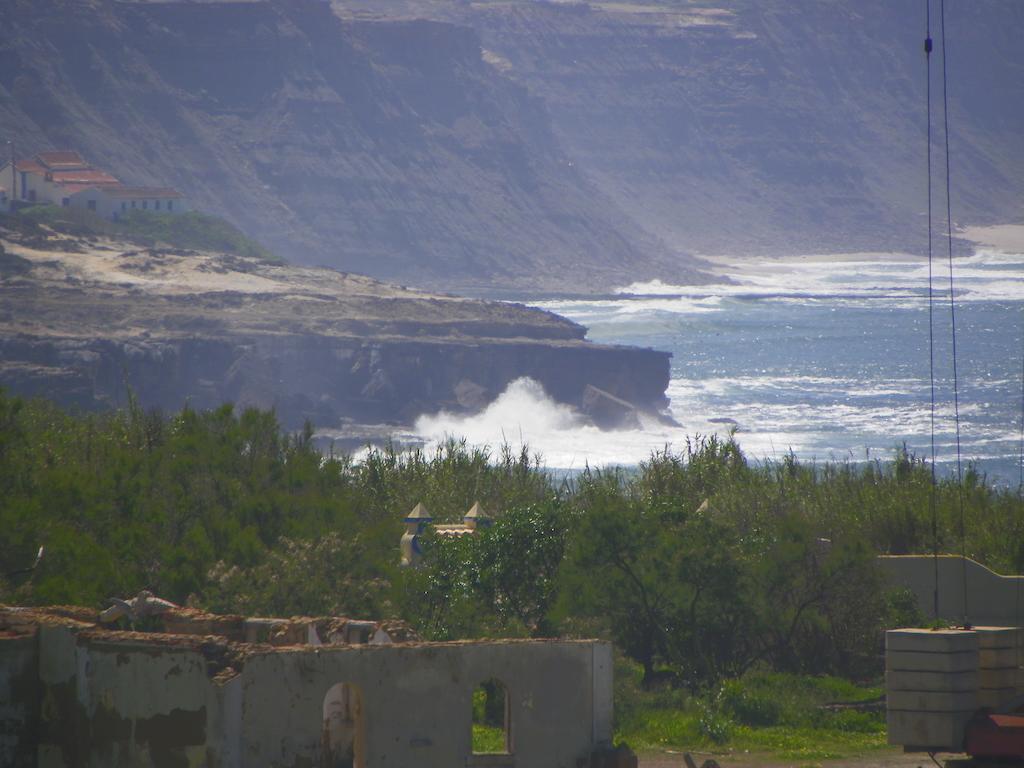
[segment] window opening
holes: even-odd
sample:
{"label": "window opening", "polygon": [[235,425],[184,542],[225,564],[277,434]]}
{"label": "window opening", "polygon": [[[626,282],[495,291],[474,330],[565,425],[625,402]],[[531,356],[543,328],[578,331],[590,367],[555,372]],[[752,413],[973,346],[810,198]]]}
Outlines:
{"label": "window opening", "polygon": [[474,689],[472,697],[472,753],[477,754],[511,754],[510,717],[509,698],[507,688],[501,681],[492,678],[481,683]]}

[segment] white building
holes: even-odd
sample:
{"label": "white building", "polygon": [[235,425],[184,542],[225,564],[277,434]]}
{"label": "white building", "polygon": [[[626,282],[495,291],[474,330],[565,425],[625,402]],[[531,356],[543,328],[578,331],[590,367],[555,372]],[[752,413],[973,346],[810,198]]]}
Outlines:
{"label": "white building", "polygon": [[13,177],[10,162],[0,169],[0,179],[13,178],[11,200],[27,203],[44,203],[93,211],[106,218],[116,219],[132,210],[147,210],[176,213],[191,210],[182,194],[175,189],[160,187],[133,187],[125,185],[116,177],[94,167],[74,151],[39,152],[32,159],[15,161]]}

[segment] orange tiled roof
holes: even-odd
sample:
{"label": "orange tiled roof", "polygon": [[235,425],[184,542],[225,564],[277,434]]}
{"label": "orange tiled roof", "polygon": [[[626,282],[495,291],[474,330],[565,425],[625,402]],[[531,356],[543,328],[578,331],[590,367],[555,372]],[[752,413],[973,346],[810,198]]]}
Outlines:
{"label": "orange tiled roof", "polygon": [[91,167],[89,163],[76,152],[69,150],[62,150],[60,151],[51,151],[38,153],[34,158],[42,165],[52,170],[56,170],[72,168],[87,168]]}
{"label": "orange tiled roof", "polygon": [[120,180],[110,174],[103,171],[92,169],[83,169],[81,170],[75,170],[53,171],[50,175],[54,182],[60,184],[77,184],[106,185],[121,184]]}
{"label": "orange tiled roof", "polygon": [[102,185],[83,183],[63,183],[60,188],[63,196],[70,196],[87,189],[104,189]]}
{"label": "orange tiled roof", "polygon": [[45,175],[47,169],[33,159],[28,159],[26,160],[20,160],[15,162],[15,169],[20,172],[32,173],[40,175]]}

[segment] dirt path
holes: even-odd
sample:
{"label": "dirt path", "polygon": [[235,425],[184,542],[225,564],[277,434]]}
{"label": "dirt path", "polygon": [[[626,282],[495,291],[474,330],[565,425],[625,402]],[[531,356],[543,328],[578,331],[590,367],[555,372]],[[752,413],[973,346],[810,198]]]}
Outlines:
{"label": "dirt path", "polygon": [[[836,760],[820,761],[783,761],[771,755],[751,753],[732,753],[714,754],[707,752],[695,752],[691,753],[698,767],[702,766],[706,760],[713,759],[723,768],[786,768],[802,766],[818,766],[825,768],[935,768],[935,763],[924,753],[905,754],[896,750],[881,750],[869,754]],[[641,753],[639,763],[640,768],[685,768],[683,753],[663,753]],[[965,768],[973,764],[960,755],[937,755],[938,763],[949,768]]]}

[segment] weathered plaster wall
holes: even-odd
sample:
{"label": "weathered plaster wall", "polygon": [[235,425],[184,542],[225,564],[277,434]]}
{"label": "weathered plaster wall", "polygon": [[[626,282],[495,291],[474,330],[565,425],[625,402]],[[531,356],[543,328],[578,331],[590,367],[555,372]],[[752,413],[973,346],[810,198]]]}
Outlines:
{"label": "weathered plaster wall", "polygon": [[[320,758],[324,696],[335,683],[355,683],[362,692],[366,739],[366,764],[375,768],[407,768],[411,766],[464,766],[471,757],[471,695],[477,684],[494,677],[506,684],[510,701],[510,728],[513,759],[504,764],[533,768],[574,768],[577,759],[588,755],[595,744],[611,742],[611,649],[604,643],[550,641],[435,644],[326,648],[319,651],[291,650],[249,658],[243,673],[242,763],[246,765],[293,766],[299,757]],[[276,690],[276,696],[267,697],[267,690]]]}
{"label": "weathered plaster wall", "polygon": [[[25,697],[19,695],[12,730],[0,742],[0,749],[19,749],[37,742],[36,763],[27,752],[21,765],[57,766],[231,766],[289,768],[321,765],[325,694],[337,683],[355,684],[362,695],[365,764],[374,768],[421,768],[482,765],[530,768],[573,768],[597,746],[611,743],[611,645],[586,641],[507,641],[428,644],[278,647],[229,644],[220,638],[95,631],[54,624],[38,627],[38,640],[0,642],[0,687],[18,679],[34,681]],[[504,681],[509,693],[512,754],[507,758],[471,756],[471,695],[476,685],[492,677]]]}
{"label": "weathered plaster wall", "polygon": [[77,634],[67,627],[42,627],[39,632],[40,716],[38,766],[109,766],[130,765],[178,767],[221,764],[224,689],[210,678],[207,658],[195,648],[148,644],[144,639],[96,637],[87,632]]}
{"label": "weathered plaster wall", "polygon": [[[960,622],[964,620],[964,592],[966,579],[966,618],[971,625],[1000,626],[1021,626],[1024,622],[1024,576],[1005,576],[997,574],[977,562],[954,555],[940,555],[937,559],[939,604],[938,619]],[[936,559],[929,555],[880,556],[878,562],[892,585],[909,589],[914,593],[920,610],[928,617],[934,616],[934,604]]]}
{"label": "weathered plaster wall", "polygon": [[19,768],[35,765],[35,749],[39,707],[38,660],[35,633],[12,635],[0,637],[0,766]]}

